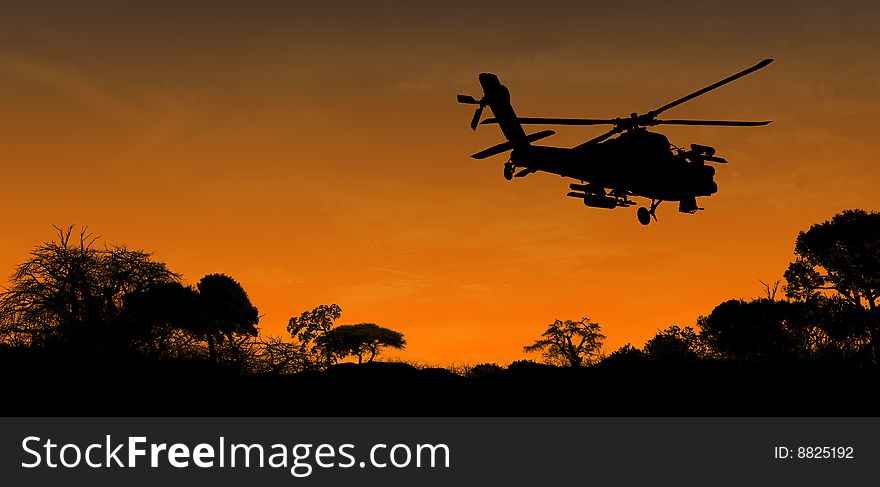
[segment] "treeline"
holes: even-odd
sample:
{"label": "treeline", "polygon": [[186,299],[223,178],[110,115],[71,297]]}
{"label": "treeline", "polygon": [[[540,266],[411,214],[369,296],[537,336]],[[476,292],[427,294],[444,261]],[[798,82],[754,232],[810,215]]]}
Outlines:
{"label": "treeline", "polygon": [[[785,272],[784,299],[778,298],[779,282],[766,286],[766,295],[760,299],[727,301],[719,305],[708,315],[697,320],[697,327],[671,327],[661,331],[645,345],[640,353],[644,358],[680,363],[708,360],[718,360],[761,365],[829,365],[876,368],[880,362],[880,312],[877,307],[880,296],[880,213],[851,209],[798,234],[795,244],[795,258]],[[637,357],[634,349],[624,348],[608,358]]]}
{"label": "treeline", "polygon": [[95,238],[84,229],[77,234],[69,227],[58,230],[57,239],[38,245],[9,278],[10,285],[0,296],[0,351],[28,351],[27,357],[49,355],[94,361],[105,360],[108,367],[134,360],[144,362],[204,363],[228,372],[243,374],[281,374],[323,369],[349,357],[371,362],[384,347],[403,348],[406,342],[401,333],[370,323],[333,326],[342,313],[338,305],[320,306],[291,319],[287,328],[291,338],[260,337],[258,328],[259,314],[239,282],[224,274],[205,275],[193,287],[183,284],[180,276],[145,252],[118,245],[97,247]]}
{"label": "treeline", "polygon": [[604,368],[665,365],[697,367],[711,361],[753,367],[845,367],[876,368],[880,362],[880,226],[880,214],[851,209],[798,234],[795,245],[795,259],[785,272],[784,296],[779,296],[780,280],[766,287],[765,297],[749,300],[730,300],[720,304],[707,316],[698,317],[695,326],[672,326],[662,329],[641,348],[628,344],[606,356],[602,347],[601,327],[587,318],[554,322],[533,345],[525,347],[526,352],[541,352],[546,363],[575,367],[601,364]]}
{"label": "treeline", "polygon": [[[402,333],[371,323],[336,325],[343,311],[336,304],[322,305],[290,318],[285,337],[259,336],[259,313],[240,284],[227,274],[208,274],[192,286],[184,285],[179,275],[147,253],[117,245],[99,247],[86,229],[76,234],[70,227],[58,230],[57,239],[38,245],[9,278],[9,287],[0,294],[0,355],[10,357],[71,356],[71,366],[82,357],[111,364],[134,360],[144,363],[195,363],[241,375],[282,375],[325,370],[342,361],[372,362],[385,348],[403,349],[406,343]],[[662,329],[641,348],[630,344],[606,354],[601,326],[588,319],[555,321],[524,351],[540,353],[544,363],[553,367],[618,369],[665,365],[694,367],[711,362],[757,366],[836,366],[876,368],[880,360],[880,214],[851,209],[798,234],[795,244],[795,259],[784,274],[785,287],[766,285],[766,295],[760,299],[726,301],[691,326],[674,325]],[[506,368],[496,364],[483,364],[473,368],[479,376]],[[473,377],[468,368],[458,375]]]}

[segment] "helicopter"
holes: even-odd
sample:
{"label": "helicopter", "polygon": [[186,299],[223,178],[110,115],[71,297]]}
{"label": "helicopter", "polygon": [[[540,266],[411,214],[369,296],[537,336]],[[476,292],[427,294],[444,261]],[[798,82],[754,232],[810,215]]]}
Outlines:
{"label": "helicopter", "polygon": [[[657,115],[769,65],[774,60],[765,59],[753,66],[648,112],[612,119],[518,117],[512,108],[509,91],[494,73],[481,73],[478,78],[484,95],[480,100],[468,95],[457,95],[457,102],[477,106],[469,126],[475,131],[479,125],[497,124],[507,141],[471,155],[476,159],[483,159],[510,151],[509,160],[503,165],[503,175],[507,181],[538,172],[545,172],[580,181],[570,184],[567,196],[579,199],[588,207],[611,209],[636,205],[631,197],[643,197],[651,200],[649,207],[641,206],[637,209],[637,219],[643,226],[657,220],[656,210],[663,201],[678,201],[680,213],[693,214],[702,209],[695,198],[715,194],[718,188],[714,180],[715,168],[706,163],[727,163],[726,159],[717,155],[714,147],[693,143],[688,150],[671,144],[666,136],[647,129],[657,125],[674,125],[744,127],[768,125],[772,121],[746,121],[659,119]],[[609,131],[571,148],[534,145],[532,143],[555,134],[554,130],[542,130],[528,135],[522,127],[529,124],[582,126],[591,125],[612,125]],[[484,107],[490,107],[493,117],[481,121]]]}

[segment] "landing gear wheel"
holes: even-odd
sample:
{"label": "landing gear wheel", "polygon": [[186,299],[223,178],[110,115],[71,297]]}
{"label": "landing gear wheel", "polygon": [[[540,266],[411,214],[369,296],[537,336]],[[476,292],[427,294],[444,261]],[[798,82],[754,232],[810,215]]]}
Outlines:
{"label": "landing gear wheel", "polygon": [[514,164],[512,162],[508,162],[504,164],[503,174],[505,179],[508,180],[512,180],[514,176],[515,168]]}
{"label": "landing gear wheel", "polygon": [[639,207],[637,211],[637,216],[639,223],[643,225],[647,225],[650,223],[651,219],[650,213],[648,209],[644,207]]}

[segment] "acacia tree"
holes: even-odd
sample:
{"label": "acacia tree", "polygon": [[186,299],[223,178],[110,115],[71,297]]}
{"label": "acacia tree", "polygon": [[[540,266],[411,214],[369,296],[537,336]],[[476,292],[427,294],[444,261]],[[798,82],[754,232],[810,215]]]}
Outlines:
{"label": "acacia tree", "polygon": [[309,362],[316,364],[323,363],[323,367],[330,367],[334,362],[334,354],[332,350],[327,344],[326,336],[332,327],[334,321],[340,317],[342,310],[337,304],[320,305],[312,310],[302,312],[300,316],[290,318],[287,330],[298,346],[299,355],[310,358]]}
{"label": "acacia tree", "polygon": [[789,265],[785,273],[787,283],[786,292],[790,299],[807,300],[825,294],[842,298],[854,308],[864,311],[871,342],[870,347],[876,363],[880,363],[880,317],[878,311],[880,296],[880,213],[857,210],[848,210],[834,216],[831,220],[811,226],[809,230],[798,234],[795,247],[796,260]]}
{"label": "acacia tree", "polygon": [[326,344],[337,357],[342,358],[349,356],[357,356],[359,364],[363,362],[364,356],[368,354],[367,363],[371,362],[383,347],[389,347],[402,350],[406,344],[402,333],[370,323],[362,324],[343,325],[330,329],[325,336]]}
{"label": "acacia tree", "polygon": [[60,342],[75,344],[79,347],[100,345],[127,339],[119,334],[122,328],[109,326],[118,322],[126,302],[133,296],[161,283],[179,282],[180,276],[170,271],[164,263],[152,260],[152,254],[116,245],[99,248],[95,246],[96,237],[83,229],[75,236],[71,225],[65,229],[56,228],[58,235],[56,240],[43,243],[32,250],[29,259],[18,266],[9,279],[10,286],[0,294],[0,339],[9,343],[25,346],[37,346]]}
{"label": "acacia tree", "polygon": [[600,324],[593,322],[588,317],[583,317],[580,321],[568,320],[555,320],[541,336],[542,338],[537,340],[531,345],[524,347],[524,352],[541,352],[546,363],[576,367],[591,365],[602,358],[601,348],[605,337],[601,332]]}

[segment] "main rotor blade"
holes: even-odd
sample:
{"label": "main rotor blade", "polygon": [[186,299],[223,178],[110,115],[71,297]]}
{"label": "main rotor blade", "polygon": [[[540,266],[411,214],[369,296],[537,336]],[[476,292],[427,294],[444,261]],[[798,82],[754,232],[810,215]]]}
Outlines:
{"label": "main rotor blade", "polygon": [[682,120],[671,119],[669,120],[655,120],[650,123],[653,125],[689,125],[712,126],[762,126],[770,123],[773,121],[730,121],[708,120]]}
{"label": "main rotor blade", "polygon": [[[579,126],[596,125],[617,125],[631,119],[595,119],[561,118],[521,117],[516,119],[521,124],[569,125]],[[646,125],[699,125],[722,126],[756,126],[767,125],[773,121],[734,121],[700,120],[669,119],[667,120],[652,120],[646,123]],[[495,124],[499,123],[496,118],[489,118],[479,124]]]}
{"label": "main rotor blade", "polygon": [[475,104],[476,106],[480,102],[473,97],[469,95],[463,95],[459,94],[458,96],[457,94],[457,99],[458,103],[469,104]]}
{"label": "main rotor blade", "polygon": [[702,158],[704,159],[704,160],[709,162],[724,163],[729,162],[725,159],[721,157],[713,156],[706,156]]}
{"label": "main rotor blade", "polygon": [[768,65],[774,60],[771,59],[765,59],[751,67],[701,89],[667,104],[648,113],[655,116],[669,109],[679,105],[735,80],[747,75]]}
{"label": "main rotor blade", "polygon": [[[522,124],[534,124],[557,125],[595,125],[614,124],[618,123],[618,119],[594,119],[572,118],[554,118],[532,117],[520,117],[515,120]],[[494,118],[489,118],[480,123],[483,124],[498,124],[498,119]]]}

